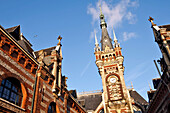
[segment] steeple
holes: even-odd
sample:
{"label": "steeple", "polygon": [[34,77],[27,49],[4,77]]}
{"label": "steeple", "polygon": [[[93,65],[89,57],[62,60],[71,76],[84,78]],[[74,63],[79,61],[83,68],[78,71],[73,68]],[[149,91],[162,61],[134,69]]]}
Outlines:
{"label": "steeple", "polygon": [[113,49],[112,40],[109,36],[107,29],[107,25],[104,18],[104,14],[102,13],[101,4],[100,7],[100,26],[102,30],[101,46],[103,52],[105,49],[105,47],[110,47],[108,48]]}

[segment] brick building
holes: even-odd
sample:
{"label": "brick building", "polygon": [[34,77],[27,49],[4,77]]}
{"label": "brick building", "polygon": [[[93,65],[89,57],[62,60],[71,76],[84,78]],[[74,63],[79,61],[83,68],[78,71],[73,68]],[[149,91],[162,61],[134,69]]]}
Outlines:
{"label": "brick building", "polygon": [[80,105],[67,89],[67,85],[66,83],[67,77],[62,76],[62,57],[61,42],[60,42],[62,38],[59,36],[58,38],[59,42],[56,46],[38,51],[34,52],[32,48],[31,49],[31,44],[24,36],[20,31],[20,25],[8,29],[4,29],[1,25],[0,28],[0,112],[4,112],[13,113],[13,112],[20,113],[51,113],[86,113],[85,109]]}
{"label": "brick building", "polygon": [[[158,26],[153,22],[153,18],[150,17],[149,20],[151,23],[151,27],[153,30],[155,41],[158,45],[162,54],[162,59],[161,57],[159,61],[158,59],[158,63],[159,63],[161,68],[161,72],[160,72],[158,68],[158,70],[160,77],[161,78],[154,78],[153,81],[154,89],[156,90],[149,89],[151,90],[146,93],[148,93],[149,101],[150,102],[147,111],[147,113],[170,113],[170,25],[164,25]],[[160,73],[162,72],[162,74]]]}

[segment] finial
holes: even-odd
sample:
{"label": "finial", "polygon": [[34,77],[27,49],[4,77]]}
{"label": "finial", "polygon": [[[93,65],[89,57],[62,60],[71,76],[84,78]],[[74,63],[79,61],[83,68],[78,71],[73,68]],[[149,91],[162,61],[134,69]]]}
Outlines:
{"label": "finial", "polygon": [[99,2],[100,14],[102,14],[101,4],[100,0],[99,1]]}
{"label": "finial", "polygon": [[157,25],[153,23],[154,18],[153,20],[153,18],[149,16],[148,22],[149,20],[153,26]]}
{"label": "finial", "polygon": [[117,39],[113,28],[112,27],[113,31],[114,42],[118,40]]}
{"label": "finial", "polygon": [[97,36],[96,35],[96,31],[94,31],[95,35],[95,45],[98,45]]}
{"label": "finial", "polygon": [[61,45],[61,41],[62,37],[59,35],[60,36],[56,39],[60,41],[59,42],[57,45]]}
{"label": "finial", "polygon": [[150,90],[151,92],[152,90],[150,83],[148,82]]}

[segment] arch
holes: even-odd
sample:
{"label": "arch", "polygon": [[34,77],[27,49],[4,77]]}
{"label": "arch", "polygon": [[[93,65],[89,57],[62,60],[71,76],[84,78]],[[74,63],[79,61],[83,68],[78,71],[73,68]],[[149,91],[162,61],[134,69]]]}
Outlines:
{"label": "arch", "polygon": [[117,78],[118,76],[118,78],[121,82],[119,75],[115,73],[112,73],[107,75],[105,80],[106,80],[107,83],[107,79],[110,77],[108,76],[115,75]]}
{"label": "arch", "polygon": [[19,80],[15,78],[11,77],[9,77],[7,78],[2,80],[0,88],[0,97],[10,102],[19,106],[22,106],[23,92],[22,94],[23,90],[22,92],[23,85],[22,87],[21,84]]}
{"label": "arch", "polygon": [[[142,111],[140,112],[143,113],[145,111],[143,106],[138,103],[135,101],[134,105],[133,103],[132,106],[135,106]],[[138,112],[137,110],[136,112]],[[133,110],[134,110],[134,109],[133,108]]]}
{"label": "arch", "polygon": [[[104,111],[104,107],[102,106],[100,109],[98,109],[98,111],[96,113],[102,113],[101,111]],[[104,113],[104,112],[103,113]]]}
{"label": "arch", "polygon": [[1,84],[3,80],[10,78],[13,78],[19,81],[21,89],[22,95],[23,95],[20,107],[25,109],[26,107],[26,103],[28,99],[27,96],[28,98],[28,90],[27,90],[25,82],[21,79],[18,75],[11,73],[10,72],[5,70],[5,74],[1,75],[0,78],[0,86],[3,84]]}
{"label": "arch", "polygon": [[51,102],[48,107],[48,113],[55,113],[56,111],[56,103],[55,102]]}

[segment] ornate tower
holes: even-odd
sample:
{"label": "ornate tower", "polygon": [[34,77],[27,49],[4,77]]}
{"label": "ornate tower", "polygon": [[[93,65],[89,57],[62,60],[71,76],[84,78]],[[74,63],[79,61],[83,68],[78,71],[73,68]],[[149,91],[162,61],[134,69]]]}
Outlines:
{"label": "ornate tower", "polygon": [[94,52],[96,59],[96,64],[98,68],[99,72],[100,75],[102,79],[103,89],[103,96],[102,94],[103,101],[100,109],[102,109],[103,108],[105,113],[133,113],[131,101],[130,100],[130,96],[128,91],[126,88],[124,78],[124,68],[123,64],[124,58],[122,55],[120,44],[119,44],[114,31],[113,30],[114,42],[113,46],[112,44],[112,40],[109,36],[107,29],[107,25],[104,18],[104,15],[102,14],[101,7],[100,8],[100,26],[102,30],[101,45],[101,50],[98,44],[96,34],[95,37],[95,52]]}

